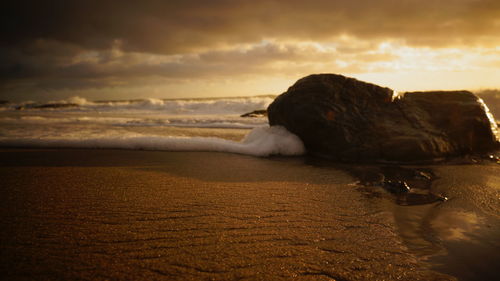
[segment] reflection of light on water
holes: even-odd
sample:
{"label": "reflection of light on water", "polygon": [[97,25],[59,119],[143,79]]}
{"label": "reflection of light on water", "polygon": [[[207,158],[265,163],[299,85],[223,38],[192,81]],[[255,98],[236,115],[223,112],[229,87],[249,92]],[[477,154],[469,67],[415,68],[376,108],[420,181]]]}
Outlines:
{"label": "reflection of light on water", "polygon": [[478,101],[481,106],[485,112],[488,119],[490,123],[491,130],[492,130],[494,135],[497,140],[498,141],[499,141],[498,128],[498,127],[494,118],[489,109],[482,99],[478,97]]}
{"label": "reflection of light on water", "polygon": [[431,224],[434,230],[437,234],[440,239],[445,240],[450,240],[454,241],[461,240],[471,240],[470,234],[476,231],[480,228],[481,218],[472,212],[458,211],[454,212],[446,212],[441,214],[434,219]]}

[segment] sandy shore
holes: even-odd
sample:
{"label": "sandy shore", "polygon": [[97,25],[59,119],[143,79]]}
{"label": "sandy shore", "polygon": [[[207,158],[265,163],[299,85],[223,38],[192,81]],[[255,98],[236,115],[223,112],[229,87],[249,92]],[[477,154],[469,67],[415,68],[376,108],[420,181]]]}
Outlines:
{"label": "sandy shore", "polygon": [[340,170],[303,164],[303,159],[259,158],[219,153],[187,153],[103,150],[27,150],[11,149],[0,151],[0,167],[1,203],[0,207],[1,273],[8,280],[449,280],[453,278],[432,271],[403,244],[394,219],[381,200],[369,200],[351,184],[356,180]]}

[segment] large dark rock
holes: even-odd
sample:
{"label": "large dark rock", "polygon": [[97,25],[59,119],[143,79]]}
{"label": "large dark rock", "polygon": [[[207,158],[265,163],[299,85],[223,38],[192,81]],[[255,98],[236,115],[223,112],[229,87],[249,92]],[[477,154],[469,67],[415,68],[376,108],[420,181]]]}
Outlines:
{"label": "large dark rock", "polygon": [[429,92],[410,92],[398,97],[393,90],[339,75],[331,74],[309,75],[299,80],[284,93],[276,98],[268,108],[269,125],[282,125],[302,139],[308,152],[314,155],[344,161],[366,162],[381,161],[413,162],[434,160],[445,157],[476,153],[482,153],[498,148],[498,142],[496,134],[496,125],[487,113],[487,109],[480,99],[469,91]]}

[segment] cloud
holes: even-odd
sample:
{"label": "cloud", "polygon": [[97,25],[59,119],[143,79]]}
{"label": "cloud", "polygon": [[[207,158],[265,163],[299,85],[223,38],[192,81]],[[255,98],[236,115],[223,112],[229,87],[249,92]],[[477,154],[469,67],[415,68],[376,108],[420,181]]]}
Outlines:
{"label": "cloud", "polygon": [[[122,1],[100,0],[74,1],[53,0],[49,3],[44,1],[17,0],[4,4],[0,13],[0,95],[25,91],[102,88],[144,85],[153,81],[157,83],[173,83],[206,79],[249,79],[253,77],[298,77],[315,72],[337,72],[347,74],[401,70],[434,69],[451,71],[465,67],[491,68],[497,65],[500,28],[500,0],[459,0],[437,1],[407,0],[340,0],[336,1],[326,0],[172,0]],[[489,59],[453,53],[453,49],[485,55]]]}
{"label": "cloud", "polygon": [[[498,52],[488,48],[471,48],[467,49],[447,48],[438,49],[409,47],[399,42],[384,42],[377,44],[352,38],[341,38],[332,43],[324,44],[313,42],[292,42],[265,41],[254,44],[243,44],[191,54],[164,55],[123,51],[119,42],[109,49],[93,51],[86,50],[65,44],[58,46],[58,42],[39,42],[37,48],[32,48],[31,56],[21,50],[11,50],[2,53],[8,62],[1,67],[0,93],[6,93],[21,87],[24,91],[39,91],[84,90],[102,88],[145,86],[152,83],[162,84],[183,83],[187,81],[206,80],[219,81],[243,79],[260,79],[265,76],[293,80],[312,73],[330,72],[354,75],[363,73],[412,71],[449,72],[491,68],[491,62],[498,57]],[[59,56],[53,56],[51,48],[66,50]]]}
{"label": "cloud", "polygon": [[[129,52],[124,52],[117,46],[107,50],[97,51],[78,51],[71,46],[58,46],[53,42],[42,42],[40,46],[49,46],[58,49],[68,48],[66,55],[56,56],[44,55],[47,51],[44,47],[38,48],[38,55],[30,56],[19,50],[9,50],[4,52],[6,64],[0,69],[0,73],[5,81],[26,79],[39,80],[44,88],[61,88],[68,87],[75,88],[94,87],[98,85],[104,86],[107,80],[110,84],[116,84],[119,79],[130,81],[147,77],[160,77],[172,79],[186,79],[217,78],[259,75],[276,75],[280,76],[302,75],[315,71],[350,71],[362,69],[363,65],[381,61],[389,61],[397,58],[374,45],[374,49],[367,49],[362,52],[341,52],[345,43],[326,46],[311,42],[273,42],[239,45],[229,48],[208,51],[197,54],[163,55]],[[351,46],[357,45],[357,41],[350,41]],[[81,81],[89,81],[88,85]]]}
{"label": "cloud", "polygon": [[120,1],[101,0],[73,1],[53,1],[49,4],[42,1],[20,1],[10,3],[2,16],[2,43],[15,45],[26,44],[37,39],[49,39],[65,42],[92,49],[105,49],[110,47],[115,40],[121,40],[125,51],[171,54],[191,52],[240,43],[259,42],[267,38],[324,41],[345,33],[362,39],[385,38],[397,38],[406,40],[409,44],[428,45],[464,45],[490,43],[500,32],[500,2],[495,0],[450,0],[446,1],[396,0],[345,0],[341,1],[319,0],[315,1],[289,0],[213,0],[208,2],[203,0],[137,1],[126,0]]}

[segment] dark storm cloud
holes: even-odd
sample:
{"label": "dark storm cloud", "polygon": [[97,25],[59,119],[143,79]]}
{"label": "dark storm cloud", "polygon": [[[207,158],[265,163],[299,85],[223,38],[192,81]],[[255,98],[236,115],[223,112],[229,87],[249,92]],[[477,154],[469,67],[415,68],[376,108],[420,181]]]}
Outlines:
{"label": "dark storm cloud", "polygon": [[343,33],[364,38],[402,38],[412,43],[440,45],[485,42],[500,35],[500,0],[450,0],[446,1],[398,0],[345,0],[341,1],[263,0],[227,0],[111,1],[107,0],[67,1],[27,1],[19,0],[2,8],[2,43],[10,45],[30,44],[34,39],[50,39],[74,44],[87,48],[106,48],[111,46],[115,40],[122,40],[124,50],[169,54],[190,51],[228,44],[259,41],[265,38],[276,38],[306,40],[324,40]]}

